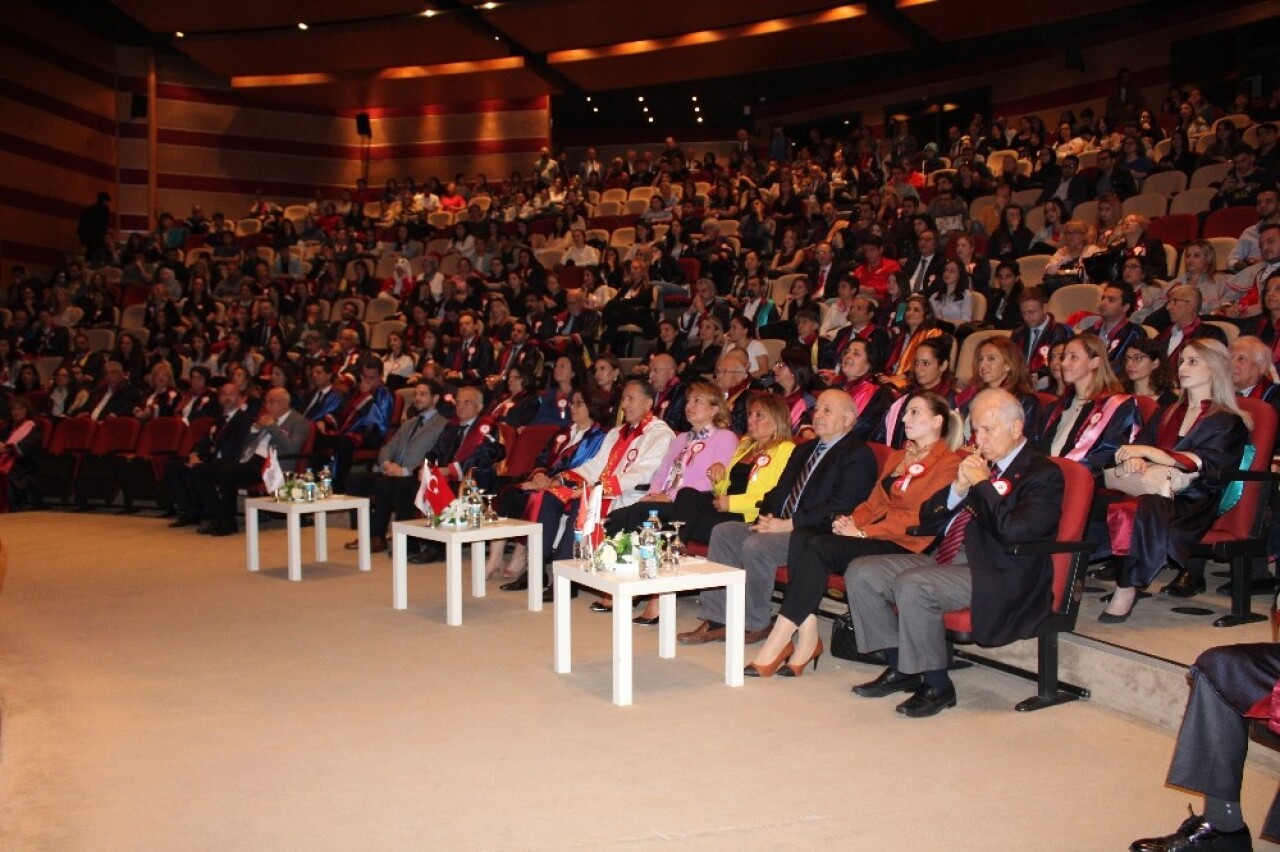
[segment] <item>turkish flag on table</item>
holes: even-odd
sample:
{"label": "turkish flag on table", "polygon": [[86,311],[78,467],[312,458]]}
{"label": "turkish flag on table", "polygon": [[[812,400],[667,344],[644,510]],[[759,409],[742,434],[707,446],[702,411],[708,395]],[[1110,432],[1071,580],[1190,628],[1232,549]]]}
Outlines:
{"label": "turkish flag on table", "polygon": [[430,462],[424,462],[421,477],[422,484],[414,501],[417,508],[425,514],[430,510],[435,514],[442,512],[455,498],[454,493],[443,474],[438,469],[430,467]]}

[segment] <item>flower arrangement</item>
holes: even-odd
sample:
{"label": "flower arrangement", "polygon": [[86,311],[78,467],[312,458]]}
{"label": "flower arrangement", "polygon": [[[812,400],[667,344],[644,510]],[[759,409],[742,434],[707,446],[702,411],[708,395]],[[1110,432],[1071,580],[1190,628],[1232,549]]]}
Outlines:
{"label": "flower arrangement", "polygon": [[459,498],[452,501],[436,516],[440,525],[462,527],[468,525],[468,505],[465,500]]}
{"label": "flower arrangement", "polygon": [[634,533],[628,532],[620,532],[611,537],[606,537],[596,549],[594,556],[594,560],[599,570],[605,570],[612,571],[624,564],[628,566],[635,561]]}

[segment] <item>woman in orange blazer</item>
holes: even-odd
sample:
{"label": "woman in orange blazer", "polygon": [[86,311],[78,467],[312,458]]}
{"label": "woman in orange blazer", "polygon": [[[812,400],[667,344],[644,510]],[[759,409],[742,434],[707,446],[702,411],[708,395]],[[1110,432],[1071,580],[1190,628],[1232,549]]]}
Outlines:
{"label": "woman in orange blazer", "polygon": [[835,518],[832,534],[812,538],[795,564],[790,565],[788,586],[779,615],[766,642],[744,672],[749,676],[799,676],[810,661],[815,665],[824,648],[818,636],[816,613],[831,573],[842,572],[851,560],[867,555],[921,553],[932,543],[934,536],[910,536],[906,531],[919,524],[919,508],[928,498],[954,481],[961,460],[955,452],[962,439],[962,423],[943,397],[926,390],[909,398],[903,420],[907,441],[903,448],[891,453],[880,473],[880,479],[870,497],[849,515]]}

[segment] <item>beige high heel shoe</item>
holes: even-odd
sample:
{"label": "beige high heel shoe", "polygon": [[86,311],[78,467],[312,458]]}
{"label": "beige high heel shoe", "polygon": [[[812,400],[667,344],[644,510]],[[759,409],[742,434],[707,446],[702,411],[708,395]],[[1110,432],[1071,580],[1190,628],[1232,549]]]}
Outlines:
{"label": "beige high heel shoe", "polygon": [[527,545],[523,543],[518,543],[514,545],[512,555],[510,560],[502,575],[502,579],[514,579],[520,577],[525,571],[527,567]]}

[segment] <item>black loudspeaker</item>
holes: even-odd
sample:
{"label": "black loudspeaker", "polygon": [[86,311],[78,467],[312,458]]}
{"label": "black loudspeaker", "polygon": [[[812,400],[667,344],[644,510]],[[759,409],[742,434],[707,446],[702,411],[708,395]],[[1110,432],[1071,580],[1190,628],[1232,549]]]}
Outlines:
{"label": "black loudspeaker", "polygon": [[1072,70],[1082,72],[1085,70],[1085,66],[1082,48],[1077,45],[1070,45],[1066,47],[1064,60],[1065,70]]}
{"label": "black loudspeaker", "polygon": [[130,117],[133,119],[146,119],[148,112],[148,96],[136,93],[131,96],[130,107]]}
{"label": "black loudspeaker", "polygon": [[356,125],[358,136],[372,137],[370,118],[367,113],[359,113],[356,117]]}

